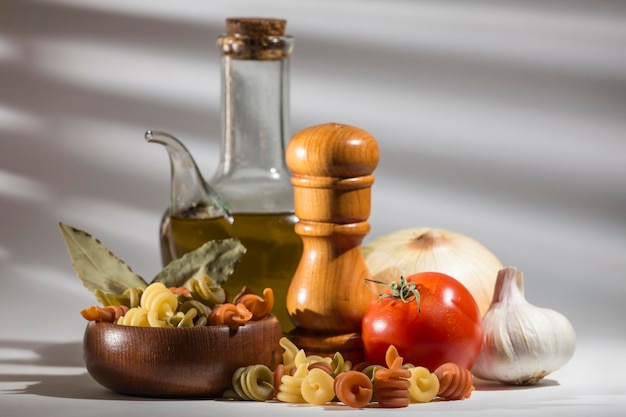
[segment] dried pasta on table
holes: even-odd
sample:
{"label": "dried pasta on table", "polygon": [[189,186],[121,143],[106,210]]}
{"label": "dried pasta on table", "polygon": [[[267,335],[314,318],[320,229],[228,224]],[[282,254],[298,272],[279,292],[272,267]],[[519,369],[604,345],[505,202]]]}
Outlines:
{"label": "dried pasta on table", "polygon": [[350,370],[339,374],[335,377],[334,384],[334,388],[337,398],[347,406],[354,408],[362,408],[373,400],[373,386],[372,382],[368,376],[362,372],[358,371]]}
{"label": "dried pasta on table", "polygon": [[426,367],[413,367],[408,369],[411,374],[409,378],[410,385],[409,388],[409,398],[412,403],[424,403],[432,401],[437,395],[439,391],[439,380],[435,374],[430,372]]}
{"label": "dried pasta on table", "polygon": [[301,383],[301,394],[303,398],[307,403],[315,405],[322,405],[332,401],[335,396],[334,384],[334,380],[333,376],[322,369],[318,368],[313,368],[308,371]]}
{"label": "dried pasta on table", "polygon": [[409,393],[408,389],[410,384],[408,379],[412,373],[403,367],[403,358],[399,356],[395,347],[392,344],[388,349],[386,355],[387,368],[376,369],[374,387],[378,403],[381,407],[388,408],[397,408],[406,407],[410,404]]}
{"label": "dried pasta on table", "polygon": [[469,398],[474,390],[472,373],[470,371],[454,363],[444,363],[437,368],[434,372],[439,381],[440,385],[438,396],[444,399],[451,400],[456,400]]}

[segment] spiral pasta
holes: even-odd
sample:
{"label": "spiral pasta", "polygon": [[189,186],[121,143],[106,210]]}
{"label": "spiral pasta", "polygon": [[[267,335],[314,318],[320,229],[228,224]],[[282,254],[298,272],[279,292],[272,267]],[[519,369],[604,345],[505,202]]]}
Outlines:
{"label": "spiral pasta", "polygon": [[308,371],[306,364],[300,364],[296,369],[295,373],[291,376],[286,374],[282,376],[276,397],[280,401],[290,403],[302,403],[306,402],[303,397],[301,390],[302,382]]}
{"label": "spiral pasta", "polygon": [[126,312],[126,314],[118,319],[117,324],[122,325],[133,326],[150,327],[150,324],[148,320],[148,310],[142,307],[133,307]]}
{"label": "spiral pasta", "polygon": [[266,365],[258,364],[239,368],[233,373],[232,380],[232,388],[228,390],[224,393],[224,397],[242,400],[255,401],[265,401],[271,399],[274,395],[275,391],[274,386],[274,377],[272,372]]}
{"label": "spiral pasta", "polygon": [[437,368],[434,372],[438,379],[440,386],[437,395],[443,399],[454,400],[469,398],[474,389],[472,375],[470,371],[454,363],[444,363]]}
{"label": "spiral pasta", "polygon": [[190,293],[189,289],[183,286],[179,286],[181,287],[171,287],[169,288],[171,292],[179,296],[182,296],[183,298],[187,298],[191,297],[191,293]]}
{"label": "spiral pasta", "polygon": [[308,363],[304,350],[300,349],[293,359],[293,367],[295,367],[295,372],[291,375],[287,373],[288,368],[285,365],[285,374],[281,377],[281,381],[276,396],[279,401],[291,403],[302,403],[306,402],[303,397],[301,390],[302,382],[308,371]]}
{"label": "spiral pasta", "polygon": [[435,398],[439,391],[439,380],[435,374],[430,372],[426,367],[412,367],[407,369],[412,373],[409,379],[410,384],[409,389],[409,398],[412,403],[424,403],[429,402]]}
{"label": "spiral pasta", "polygon": [[302,380],[300,389],[302,397],[307,403],[315,405],[321,405],[332,401],[335,396],[334,383],[334,377],[322,369],[318,368],[314,368],[309,370]]}
{"label": "spiral pasta", "polygon": [[246,324],[252,317],[252,313],[246,308],[244,304],[240,303],[236,305],[231,303],[227,303],[216,306],[209,315],[209,324],[214,325],[227,325],[231,327],[237,327]]}
{"label": "spiral pasta", "polygon": [[412,373],[402,367],[403,358],[398,356],[397,349],[391,344],[386,353],[387,368],[376,369],[374,386],[378,403],[381,407],[390,408],[394,408],[407,407],[410,403],[409,394],[409,390],[410,383],[408,379]]}
{"label": "spiral pasta", "polygon": [[203,326],[208,324],[208,319],[212,310],[210,307],[203,303],[196,300],[191,299],[187,299],[180,303],[178,310],[186,315],[192,310],[196,311],[195,315],[193,318],[193,326]]}
{"label": "spiral pasta", "polygon": [[333,371],[331,365],[328,363],[324,361],[315,361],[317,362],[310,363],[308,366],[308,370],[310,371],[313,369],[320,369],[332,376]]}
{"label": "spiral pasta", "polygon": [[212,308],[217,305],[226,302],[226,295],[224,289],[219,286],[208,274],[204,273],[190,278],[185,282],[184,287],[188,289],[191,297],[192,298],[202,302]]}
{"label": "spiral pasta", "polygon": [[113,305],[102,307],[95,305],[81,311],[81,315],[87,320],[92,321],[96,321],[114,323],[122,316],[127,312],[129,308],[124,305]]}
{"label": "spiral pasta", "polygon": [[372,364],[370,364],[366,361],[362,361],[350,366],[348,370],[362,371]]}
{"label": "spiral pasta", "polygon": [[351,369],[351,364],[349,361],[345,361],[343,356],[340,352],[336,352],[333,356],[331,360],[330,365],[332,370],[331,374],[335,377],[339,374]]}
{"label": "spiral pasta", "polygon": [[383,408],[394,408],[407,407],[410,403],[429,402],[439,395],[443,399],[454,399],[467,398],[473,387],[469,371],[454,364],[445,364],[432,373],[426,368],[404,363],[395,346],[390,345],[385,356],[386,366],[369,364],[365,362],[358,363],[352,369],[351,362],[343,360],[343,356],[338,352],[331,358],[314,355],[309,355],[284,336],[279,342],[283,349],[283,363],[278,364],[273,371],[262,364],[238,369],[233,375],[232,386],[224,393],[224,397],[233,399],[263,401],[273,398],[282,402],[321,405],[336,401],[353,408],[362,408],[375,401]]}
{"label": "spiral pasta", "polygon": [[290,369],[295,367],[295,357],[299,351],[298,347],[289,339],[287,337],[283,337],[279,340],[279,344],[283,349],[283,355],[282,353],[283,364],[288,374]]}
{"label": "spiral pasta", "polygon": [[[273,373],[273,379],[275,391],[275,395],[277,394],[282,378],[286,373],[285,372],[285,368],[284,364],[280,363],[274,368]],[[295,369],[294,367],[294,371],[295,373]]]}
{"label": "spiral pasta", "polygon": [[368,376],[372,382],[375,382],[376,378],[376,371],[380,369],[385,368],[381,365],[370,364],[365,367],[361,372]]}
{"label": "spiral pasta", "polygon": [[179,311],[166,319],[167,326],[172,327],[194,327],[195,323],[194,321],[198,314],[198,312],[195,308],[191,308],[186,312]]}
{"label": "spiral pasta", "polygon": [[345,372],[339,373],[334,380],[334,388],[337,398],[346,405],[353,408],[363,408],[373,399],[373,384],[369,377],[365,374],[359,371],[350,370]]}
{"label": "spiral pasta", "polygon": [[97,300],[104,306],[117,305],[121,305],[125,306],[129,308],[138,307],[140,304],[140,300],[143,293],[144,288],[127,288],[122,294],[118,294],[106,293],[99,289],[94,290],[93,293]]}
{"label": "spiral pasta", "polygon": [[141,298],[140,305],[150,312],[150,317],[154,323],[164,321],[176,312],[178,305],[178,297],[170,291],[164,284],[157,282],[151,284],[145,289]]}
{"label": "spiral pasta", "polygon": [[245,305],[252,314],[251,320],[260,320],[268,316],[272,311],[274,303],[274,294],[272,288],[265,288],[263,291],[263,298],[253,293],[246,293],[236,297],[232,302],[235,304],[241,303]]}

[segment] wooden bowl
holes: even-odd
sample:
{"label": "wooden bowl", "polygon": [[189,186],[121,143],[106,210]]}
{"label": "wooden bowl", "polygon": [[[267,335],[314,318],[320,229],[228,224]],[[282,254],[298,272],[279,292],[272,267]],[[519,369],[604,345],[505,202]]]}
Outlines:
{"label": "wooden bowl", "polygon": [[232,384],[232,375],[237,368],[255,364],[264,364],[273,369],[282,360],[282,349],[279,344],[282,333],[279,321],[272,315],[260,321],[253,321],[236,329],[231,329],[227,326],[207,326],[183,328],[162,328],[127,326],[101,322],[89,322],[84,337],[84,360],[89,374],[101,385],[118,393],[136,396],[162,398],[219,398]]}

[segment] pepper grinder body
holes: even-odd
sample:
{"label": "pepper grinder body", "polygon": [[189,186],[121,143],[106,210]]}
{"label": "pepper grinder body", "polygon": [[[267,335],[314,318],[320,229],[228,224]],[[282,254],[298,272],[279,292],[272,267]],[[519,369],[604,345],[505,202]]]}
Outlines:
{"label": "pepper grinder body", "polygon": [[361,245],[370,228],[368,220],[371,208],[371,188],[374,181],[373,172],[379,160],[379,150],[376,140],[367,132],[352,126],[330,123],[310,127],[297,133],[288,144],[286,153],[287,163],[292,172],[295,213],[299,220],[294,228],[303,241],[303,252],[287,293],[287,308],[292,321],[296,327],[290,334],[290,339],[309,354],[331,356],[337,351],[353,362],[362,360],[361,321],[366,308],[375,297],[364,282],[370,275],[363,257]]}

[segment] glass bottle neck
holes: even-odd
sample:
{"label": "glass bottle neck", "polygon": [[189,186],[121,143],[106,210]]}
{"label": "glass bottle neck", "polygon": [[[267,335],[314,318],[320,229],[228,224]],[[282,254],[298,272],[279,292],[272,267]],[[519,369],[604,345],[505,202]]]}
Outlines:
{"label": "glass bottle neck", "polygon": [[285,161],[285,149],[289,126],[289,56],[271,60],[240,59],[224,54],[221,59],[221,88],[222,146],[220,163],[211,184],[222,197],[227,201],[233,212],[293,212],[293,191],[290,181],[291,175]]}

